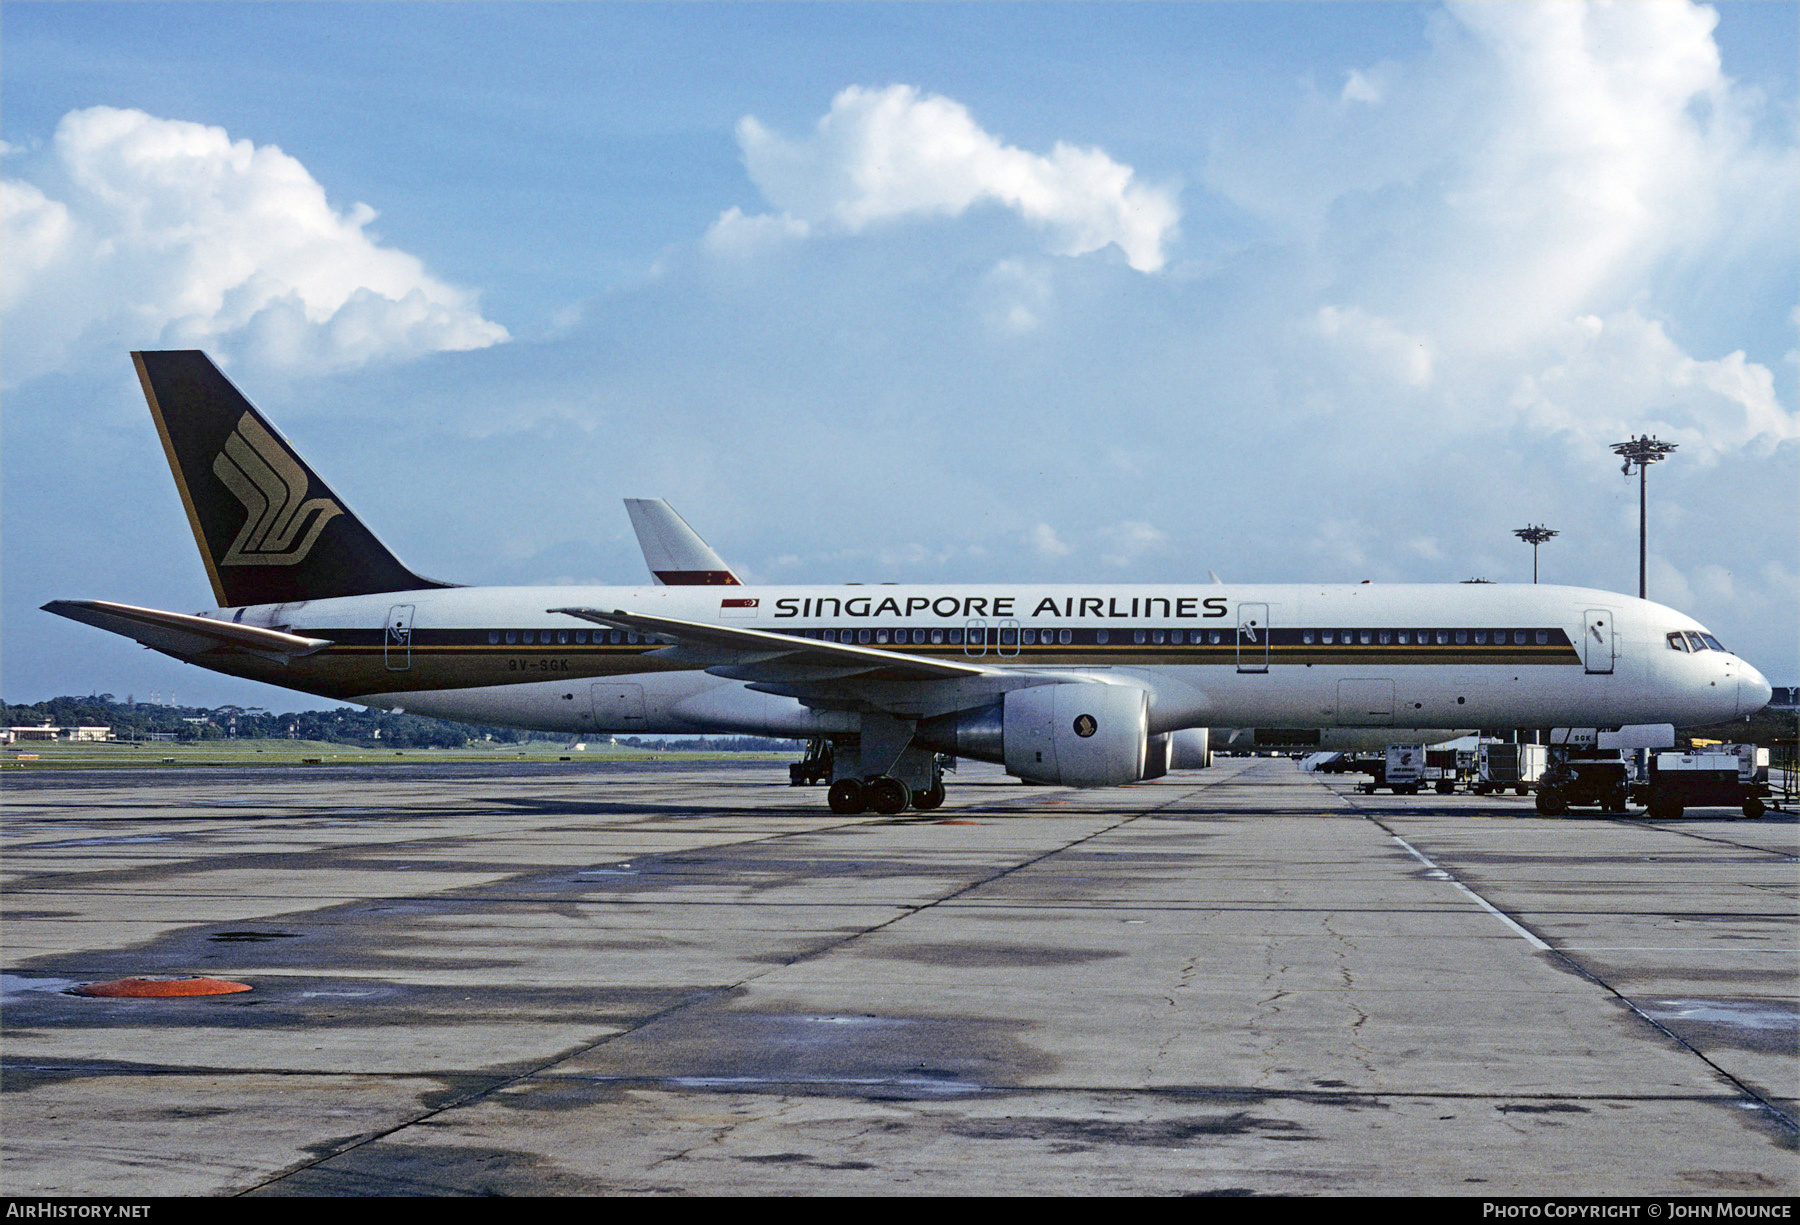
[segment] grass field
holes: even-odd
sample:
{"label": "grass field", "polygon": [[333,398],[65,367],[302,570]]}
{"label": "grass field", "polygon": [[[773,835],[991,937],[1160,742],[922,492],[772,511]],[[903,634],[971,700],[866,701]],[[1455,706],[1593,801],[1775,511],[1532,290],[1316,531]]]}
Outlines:
{"label": "grass field", "polygon": [[794,755],[783,753],[684,752],[640,749],[603,744],[590,744],[584,749],[572,749],[566,742],[536,741],[514,745],[489,745],[460,749],[380,749],[312,741],[243,739],[222,741],[129,743],[113,742],[22,742],[0,750],[0,770],[115,768],[175,768],[191,766],[294,766],[314,764],[408,764],[462,762],[565,762],[743,760],[786,760]]}

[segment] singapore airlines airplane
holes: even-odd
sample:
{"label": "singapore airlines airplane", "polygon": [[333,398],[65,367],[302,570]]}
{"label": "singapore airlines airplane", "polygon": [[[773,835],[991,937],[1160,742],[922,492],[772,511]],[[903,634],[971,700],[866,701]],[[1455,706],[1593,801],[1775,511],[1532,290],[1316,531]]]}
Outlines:
{"label": "singapore airlines airplane", "polygon": [[[741,584],[741,580],[665,499],[624,499],[649,571],[657,584]],[[1317,728],[1188,728],[1170,732],[1168,769],[1198,769],[1211,765],[1211,743],[1250,748],[1305,748],[1317,750],[1356,751],[1382,748],[1396,740],[1392,727],[1331,727]],[[1476,728],[1408,728],[1405,740],[1430,745],[1476,734]],[[1215,585],[1223,582],[1208,572]]]}
{"label": "singapore airlines airplane", "polygon": [[449,719],[564,732],[740,733],[829,739],[835,748],[829,803],[837,813],[936,808],[944,799],[940,752],[996,762],[1028,781],[1104,787],[1157,776],[1199,751],[1191,733],[1213,726],[1277,728],[1613,727],[1631,723],[1712,723],[1760,709],[1771,696],[1766,679],[1690,618],[1655,603],[1597,590],[1539,585],[922,585],[753,587],[677,568],[645,587],[462,587],[417,576],[380,542],[200,351],[132,355],[220,607],[189,615],[101,601],[53,601],[46,610],[115,632],[202,667],[336,699]]}

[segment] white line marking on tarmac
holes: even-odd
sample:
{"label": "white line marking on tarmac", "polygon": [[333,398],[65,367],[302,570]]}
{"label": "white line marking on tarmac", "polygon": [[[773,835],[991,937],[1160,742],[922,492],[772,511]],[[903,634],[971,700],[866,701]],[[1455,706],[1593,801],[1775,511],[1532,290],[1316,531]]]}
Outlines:
{"label": "white line marking on tarmac", "polygon": [[1551,951],[1550,946],[1475,893],[1397,834],[1389,834],[1392,838],[1416,859],[1438,875],[1433,879],[1445,879],[1481,908],[1498,919],[1518,935],[1539,951]]}

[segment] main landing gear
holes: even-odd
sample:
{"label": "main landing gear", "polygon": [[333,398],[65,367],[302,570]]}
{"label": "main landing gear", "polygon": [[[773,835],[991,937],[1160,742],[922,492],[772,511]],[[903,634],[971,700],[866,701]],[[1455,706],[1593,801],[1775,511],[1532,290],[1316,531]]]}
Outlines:
{"label": "main landing gear", "polygon": [[885,815],[897,815],[910,807],[920,811],[931,811],[941,806],[945,798],[945,789],[940,778],[926,788],[915,790],[899,779],[886,775],[880,775],[864,780],[841,778],[831,784],[827,797],[831,812],[841,815],[854,815],[869,811]]}
{"label": "main landing gear", "polygon": [[955,758],[938,753],[935,749],[912,743],[915,723],[884,714],[864,713],[859,734],[812,739],[802,760],[789,766],[790,783],[797,787],[830,779],[827,801],[831,812],[842,816],[869,812],[894,816],[907,810],[932,811],[945,803],[944,770],[956,768]]}

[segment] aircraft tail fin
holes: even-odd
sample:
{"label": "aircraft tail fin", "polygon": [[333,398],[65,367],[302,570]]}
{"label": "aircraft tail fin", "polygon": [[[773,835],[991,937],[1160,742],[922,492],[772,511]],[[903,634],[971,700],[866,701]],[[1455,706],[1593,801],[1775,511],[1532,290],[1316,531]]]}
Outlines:
{"label": "aircraft tail fin", "polygon": [[217,599],[221,607],[287,602],[452,586],[418,576],[399,561],[350,510],[201,351],[150,351],[131,354]]}
{"label": "aircraft tail fin", "polygon": [[663,498],[651,499],[624,499],[647,564],[656,585],[742,585],[741,581],[718,555]]}

